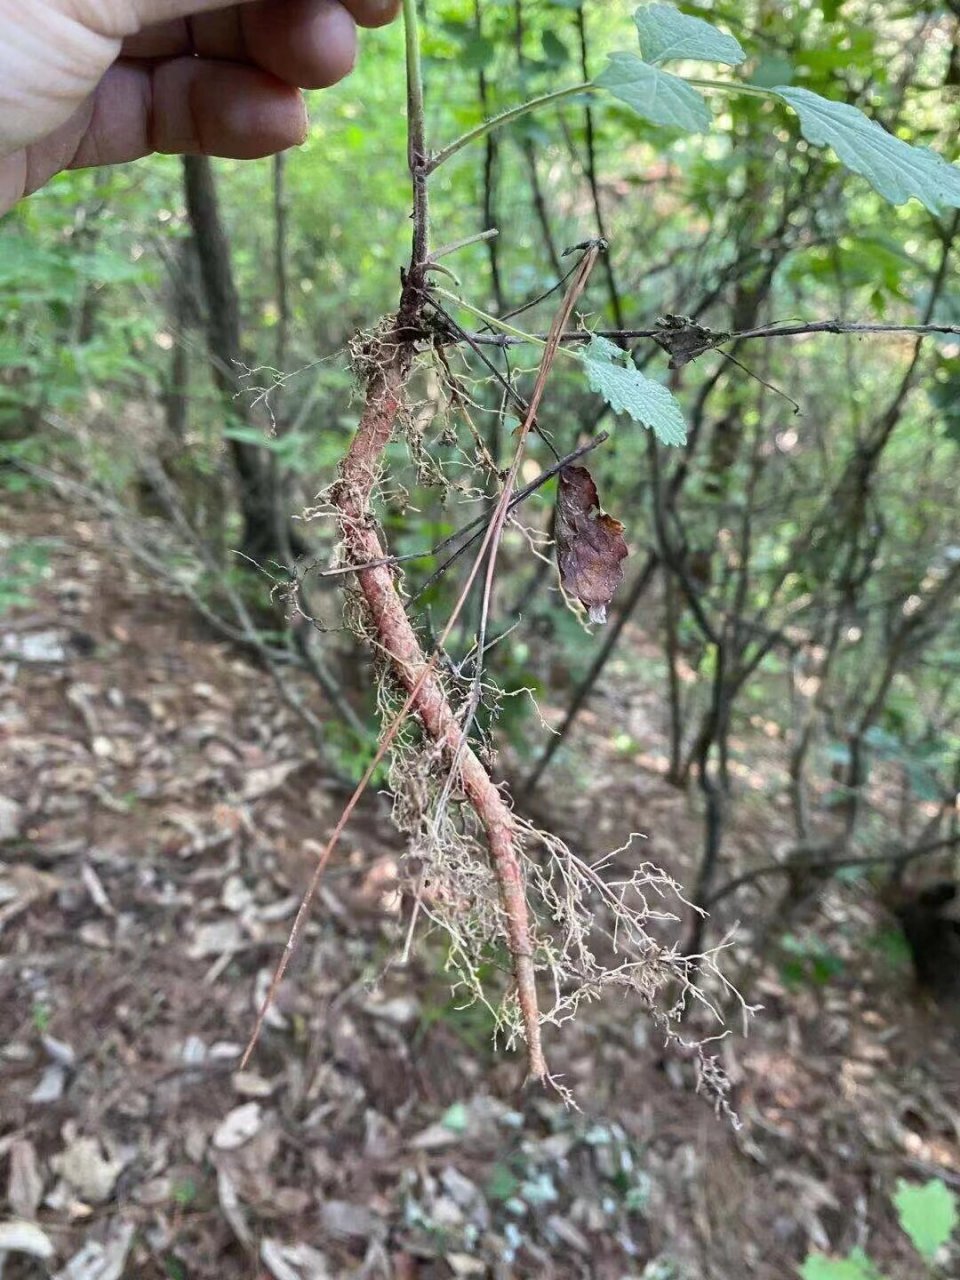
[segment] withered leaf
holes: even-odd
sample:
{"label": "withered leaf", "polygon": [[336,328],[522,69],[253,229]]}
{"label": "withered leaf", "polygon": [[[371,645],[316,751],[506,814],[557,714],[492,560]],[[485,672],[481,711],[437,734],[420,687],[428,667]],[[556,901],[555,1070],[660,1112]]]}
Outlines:
{"label": "withered leaf", "polygon": [[622,534],[623,525],[602,511],[596,486],[590,472],[582,466],[569,466],[560,471],[555,532],[558,564],[563,588],[587,606],[591,622],[602,623],[606,622],[606,608],[623,578],[622,560],[629,554]]}
{"label": "withered leaf", "polygon": [[713,349],[729,339],[730,334],[710,329],[697,323],[688,317],[671,314],[657,318],[657,326],[660,331],[653,340],[671,356],[668,367],[672,370],[681,368],[705,352]]}

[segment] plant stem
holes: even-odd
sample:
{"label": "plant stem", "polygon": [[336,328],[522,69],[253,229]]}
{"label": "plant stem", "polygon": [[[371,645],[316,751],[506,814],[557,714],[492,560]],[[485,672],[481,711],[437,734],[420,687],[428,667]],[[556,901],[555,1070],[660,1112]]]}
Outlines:
{"label": "plant stem", "polygon": [[[520,341],[544,348],[548,345],[544,338],[527,333],[467,302],[443,287],[434,285],[433,292],[442,295],[458,306],[466,310],[492,327]],[[559,351],[575,359],[580,359],[575,353],[561,346]],[[586,341],[592,335],[587,335]]]}
{"label": "plant stem", "polygon": [[[596,92],[602,88],[589,81],[583,82],[537,97],[488,119],[471,129],[430,157],[425,164],[425,174],[430,174],[464,148],[494,131],[542,108],[580,94]],[[745,84],[684,77],[687,83],[699,88],[768,99],[773,99],[778,96],[769,90]],[[404,12],[413,7],[413,0],[404,0]]]}
{"label": "plant stem", "polygon": [[698,88],[748,96],[758,97],[770,100],[776,99],[780,96],[770,90],[737,82],[719,81],[689,77],[683,77],[687,83]]}
{"label": "plant stem", "polygon": [[491,227],[483,231],[463,238],[434,250],[429,257],[432,264],[442,257],[479,242],[483,242],[495,239],[499,234],[499,228]]}
{"label": "plant stem", "polygon": [[408,161],[413,184],[414,214],[414,230],[411,269],[412,273],[418,273],[429,254],[429,209],[427,183],[428,174],[423,83],[418,15],[416,0],[403,0],[403,14],[406,58],[408,113]]}
{"label": "plant stem", "polygon": [[[728,333],[715,332],[704,338],[703,352],[741,341],[822,334],[902,334],[918,336],[960,336],[960,324],[886,324],[831,319],[790,324],[778,324]],[[661,327],[630,329],[577,330],[562,334],[561,341],[565,344],[588,343],[595,335],[619,343],[658,338],[666,331]],[[462,340],[481,345],[512,347],[521,343],[544,344],[545,334],[533,334],[507,328],[505,321],[483,315],[488,323],[508,331],[506,339],[483,333],[469,333]],[[466,309],[476,311],[458,298],[458,303]]]}
{"label": "plant stem", "polygon": [[[595,91],[595,86],[590,82],[583,82],[578,84],[540,96],[518,106],[507,110],[483,122],[459,137],[431,157],[426,165],[426,173],[430,174],[465,147],[496,130],[546,106],[583,93]],[[405,10],[408,4],[412,6],[413,0],[405,0]]]}

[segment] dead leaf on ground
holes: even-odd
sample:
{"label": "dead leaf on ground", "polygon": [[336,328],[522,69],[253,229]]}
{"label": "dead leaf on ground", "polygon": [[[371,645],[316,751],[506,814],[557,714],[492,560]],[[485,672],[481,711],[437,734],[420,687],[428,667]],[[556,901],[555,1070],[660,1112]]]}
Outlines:
{"label": "dead leaf on ground", "polygon": [[220,1167],[217,1173],[217,1183],[218,1201],[224,1216],[240,1243],[247,1249],[253,1248],[253,1234],[235,1184],[226,1171]]}
{"label": "dead leaf on ground", "polygon": [[64,1268],[55,1274],[54,1280],[121,1280],[125,1273],[127,1257],[133,1241],[135,1229],[133,1224],[115,1220],[107,1227],[106,1238],[102,1241],[90,1240],[70,1260]]}
{"label": "dead leaf on ground", "polygon": [[560,472],[556,520],[557,559],[563,588],[587,607],[591,622],[602,623],[606,622],[606,608],[623,578],[622,560],[629,554],[622,534],[624,525],[602,511],[596,486],[589,471],[581,466],[567,466]]}
{"label": "dead leaf on ground", "polygon": [[236,921],[231,918],[198,924],[194,930],[193,937],[186,949],[187,956],[194,960],[234,953],[243,946],[243,935]]}
{"label": "dead leaf on ground", "polygon": [[34,1219],[43,1194],[43,1179],[40,1173],[36,1151],[32,1143],[26,1139],[16,1139],[11,1146],[9,1157],[9,1175],[7,1197],[10,1207],[17,1217],[28,1220]]}
{"label": "dead leaf on ground", "polygon": [[35,1224],[30,1222],[13,1220],[0,1224],[0,1266],[7,1253],[21,1253],[44,1260],[52,1258],[54,1254],[54,1247],[48,1236]]}
{"label": "dead leaf on ground", "polygon": [[245,777],[243,789],[243,800],[250,801],[260,799],[283,786],[292,775],[304,767],[304,762],[301,758],[292,760],[281,761],[274,764],[249,770]]}
{"label": "dead leaf on ground", "polygon": [[327,1280],[331,1273],[324,1255],[307,1244],[287,1246],[275,1239],[267,1238],[262,1243],[260,1252],[261,1260],[274,1280]]}
{"label": "dead leaf on ground", "polygon": [[62,888],[61,879],[39,870],[26,863],[17,863],[3,869],[0,878],[0,918],[0,932],[13,919],[31,906],[46,901]]}
{"label": "dead leaf on ground", "polygon": [[324,1202],[320,1209],[320,1222],[325,1231],[335,1239],[364,1241],[381,1238],[385,1231],[385,1225],[382,1219],[365,1205],[332,1199]]}
{"label": "dead leaf on ground", "polygon": [[0,796],[0,842],[12,841],[20,836],[24,820],[24,813],[23,806],[16,801],[6,796]]}
{"label": "dead leaf on ground", "polygon": [[87,1202],[98,1203],[106,1201],[112,1193],[118,1177],[123,1167],[123,1162],[105,1156],[98,1140],[90,1137],[76,1137],[60,1154],[53,1157],[51,1163],[54,1170]]}
{"label": "dead leaf on ground", "polygon": [[63,1095],[67,1080],[67,1070],[59,1064],[50,1064],[44,1071],[39,1081],[29,1095],[29,1101],[34,1104],[39,1105],[49,1104],[58,1101]]}
{"label": "dead leaf on ground", "polygon": [[218,1172],[218,1180],[223,1174],[229,1184],[220,1187],[221,1197],[233,1195],[239,1204],[261,1213],[273,1214],[280,1191],[272,1172],[273,1164],[281,1142],[280,1130],[275,1116],[262,1117],[259,1129],[247,1140],[230,1149],[214,1147],[211,1153],[213,1162]]}
{"label": "dead leaf on ground", "polygon": [[215,1132],[212,1144],[219,1150],[234,1150],[250,1140],[260,1130],[263,1120],[261,1107],[256,1101],[239,1106],[228,1113]]}

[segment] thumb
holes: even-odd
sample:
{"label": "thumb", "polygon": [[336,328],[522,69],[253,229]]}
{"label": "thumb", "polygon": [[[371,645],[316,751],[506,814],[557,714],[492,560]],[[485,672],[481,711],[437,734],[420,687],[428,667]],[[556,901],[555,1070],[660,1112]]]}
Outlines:
{"label": "thumb", "polygon": [[[89,30],[114,40],[132,36],[145,27],[171,20],[221,9],[237,7],[237,0],[57,0],[55,7],[66,9]],[[239,0],[241,4],[252,0]]]}
{"label": "thumb", "polygon": [[154,23],[218,9],[237,7],[222,0],[48,0],[44,4],[9,0],[0,0],[0,159],[50,134],[82,107],[119,54],[123,39]]}
{"label": "thumb", "polygon": [[[115,38],[133,35],[143,28],[168,21],[221,9],[239,7],[235,0],[68,0],[59,0],[62,7],[68,7],[90,29]],[[400,7],[400,0],[340,0],[343,5],[360,25],[370,27],[381,26],[394,19]],[[240,4],[251,4],[253,0],[239,0]]]}

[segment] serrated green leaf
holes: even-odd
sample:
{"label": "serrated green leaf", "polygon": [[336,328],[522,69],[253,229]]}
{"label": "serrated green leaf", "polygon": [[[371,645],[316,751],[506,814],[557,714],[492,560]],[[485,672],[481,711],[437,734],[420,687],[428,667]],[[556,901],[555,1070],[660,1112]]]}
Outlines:
{"label": "serrated green leaf", "polygon": [[939,1179],[932,1179],[921,1186],[899,1179],[893,1200],[901,1226],[919,1253],[929,1259],[933,1258],[941,1247],[947,1243],[958,1224],[957,1196]]}
{"label": "serrated green leaf", "polygon": [[776,86],[770,91],[781,98],[798,116],[803,136],[814,145],[830,146],[847,167],[864,177],[886,200],[899,205],[915,195],[934,215],[949,207],[960,207],[960,168],[949,163],[929,148],[913,146],[896,137],[851,105],[827,99],[806,89],[788,86]]}
{"label": "serrated green leaf", "polygon": [[628,354],[604,338],[594,335],[582,356],[590,387],[604,398],[616,413],[626,413],[635,421],[652,430],[660,441],[667,445],[680,446],[686,444],[686,425],[679,404],[667,388],[638,371]]}
{"label": "serrated green leaf", "polygon": [[855,1249],[845,1259],[833,1259],[821,1254],[812,1254],[808,1256],[800,1270],[801,1280],[884,1280],[870,1260],[861,1250]]}
{"label": "serrated green leaf", "polygon": [[745,60],[746,55],[736,39],[719,31],[702,19],[682,13],[671,5],[659,3],[642,4],[635,12],[634,19],[637,26],[644,60],[649,63],[657,64],[673,59],[682,59],[717,62],[735,66]]}
{"label": "serrated green leaf", "polygon": [[615,52],[610,55],[607,66],[595,80],[596,85],[603,88],[632,108],[640,116],[656,124],[671,126],[693,133],[704,132],[710,128],[712,121],[710,110],[704,98],[685,81],[649,64],[631,52]]}

